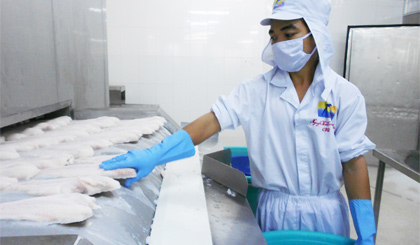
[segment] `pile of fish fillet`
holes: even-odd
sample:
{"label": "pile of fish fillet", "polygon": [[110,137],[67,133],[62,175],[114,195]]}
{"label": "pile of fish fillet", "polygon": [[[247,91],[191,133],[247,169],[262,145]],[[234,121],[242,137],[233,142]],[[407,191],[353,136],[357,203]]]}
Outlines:
{"label": "pile of fish fillet", "polygon": [[99,208],[92,196],[99,193],[120,189],[120,182],[116,180],[136,177],[136,170],[129,168],[106,171],[98,167],[102,162],[112,158],[117,155],[96,155],[95,152],[101,151],[118,144],[138,141],[142,136],[151,134],[163,126],[166,121],[163,117],[155,117],[127,120],[121,120],[115,117],[99,117],[94,119],[80,120],[73,120],[69,117],[65,116],[39,123],[18,133],[13,133],[0,138],[0,191],[5,192],[22,192],[28,194],[28,198],[16,201],[0,203],[0,219],[17,220],[25,220],[64,224],[84,221],[94,215],[93,210]]}

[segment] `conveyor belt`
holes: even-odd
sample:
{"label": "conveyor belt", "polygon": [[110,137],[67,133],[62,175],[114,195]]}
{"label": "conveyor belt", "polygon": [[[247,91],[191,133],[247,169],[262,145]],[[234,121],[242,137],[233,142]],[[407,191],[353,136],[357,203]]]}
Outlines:
{"label": "conveyor belt", "polygon": [[[161,173],[164,167],[159,166],[148,176],[133,185],[131,189],[124,187],[120,189],[95,195],[96,203],[102,208],[94,211],[94,216],[83,222],[66,225],[47,225],[43,223],[23,221],[0,220],[0,234],[3,244],[3,237],[34,236],[59,235],[77,234],[88,241],[94,244],[145,244],[146,240],[150,233],[150,229],[156,209],[155,201],[158,196],[162,181]],[[110,151],[102,150],[101,154],[113,153],[113,149],[122,149],[126,150],[135,149],[142,149],[150,147],[170,134],[164,127],[157,132],[149,136],[140,139],[138,143],[134,144],[118,144],[111,148]],[[0,202],[7,202],[31,197],[26,194],[14,192],[2,192]],[[63,239],[70,239],[70,237],[63,237]]]}

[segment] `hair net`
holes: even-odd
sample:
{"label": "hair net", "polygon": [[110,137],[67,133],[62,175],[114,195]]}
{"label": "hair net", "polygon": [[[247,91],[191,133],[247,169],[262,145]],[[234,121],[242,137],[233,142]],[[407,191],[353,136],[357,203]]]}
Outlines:
{"label": "hair net", "polygon": [[315,41],[318,51],[321,67],[324,72],[328,70],[329,62],[334,53],[334,47],[327,27],[329,20],[329,16],[331,8],[331,4],[329,0],[275,0],[273,6],[273,14],[261,21],[261,25],[270,25],[270,21],[273,19],[278,20],[290,20],[303,18],[311,31]]}

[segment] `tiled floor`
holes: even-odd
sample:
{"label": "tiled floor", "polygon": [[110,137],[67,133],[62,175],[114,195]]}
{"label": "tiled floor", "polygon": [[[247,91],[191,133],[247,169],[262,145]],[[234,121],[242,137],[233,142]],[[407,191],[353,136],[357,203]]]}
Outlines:
{"label": "tiled floor", "polygon": [[[384,181],[381,205],[380,209],[377,239],[377,244],[382,245],[409,244],[420,244],[420,184],[391,167],[386,167]],[[378,166],[368,165],[372,197],[373,201],[374,196]],[[357,236],[351,220],[351,237],[356,240]]]}

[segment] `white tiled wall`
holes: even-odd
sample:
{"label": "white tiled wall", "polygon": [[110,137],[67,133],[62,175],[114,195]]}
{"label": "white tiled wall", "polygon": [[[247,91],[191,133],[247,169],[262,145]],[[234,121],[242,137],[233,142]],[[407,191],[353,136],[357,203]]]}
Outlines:
{"label": "white tiled wall", "polygon": [[[158,104],[179,123],[191,121],[208,111],[218,96],[229,93],[231,89],[245,79],[250,78],[268,70],[270,67],[260,61],[260,55],[268,40],[268,27],[259,26],[259,21],[271,13],[272,0],[257,1],[253,0],[215,0],[211,1],[195,0],[163,1],[147,0],[107,0],[109,72],[109,85],[126,85],[126,104]],[[332,8],[329,28],[334,42],[336,53],[331,62],[331,67],[341,75],[344,67],[344,53],[347,29],[347,25],[402,24],[404,0],[332,0]],[[240,129],[226,134],[224,145],[245,145],[243,134]]]}

